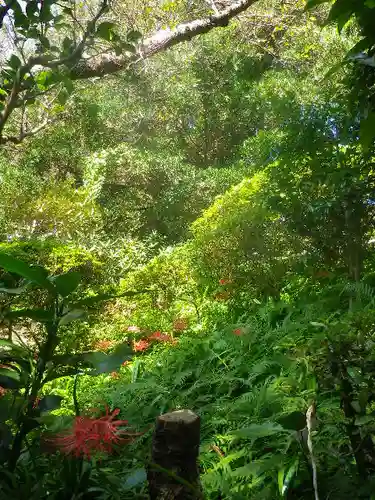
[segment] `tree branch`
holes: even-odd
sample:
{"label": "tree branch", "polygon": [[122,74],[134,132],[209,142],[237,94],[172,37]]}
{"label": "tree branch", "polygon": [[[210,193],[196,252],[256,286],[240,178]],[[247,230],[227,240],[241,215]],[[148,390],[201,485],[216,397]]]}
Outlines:
{"label": "tree branch", "polygon": [[0,144],[8,143],[10,142],[14,144],[18,144],[22,142],[25,138],[35,135],[43,129],[48,125],[52,124],[55,120],[49,119],[44,120],[41,124],[34,128],[26,131],[21,131],[19,136],[4,136],[0,137]]}
{"label": "tree branch", "polygon": [[15,0],[9,0],[4,6],[0,7],[0,28],[2,28],[4,20],[9,11],[13,6],[16,2]]}
{"label": "tree branch", "polygon": [[[188,41],[197,36],[208,32],[215,28],[227,26],[230,20],[253,5],[258,0],[238,0],[225,9],[209,17],[196,20],[178,25],[173,29],[165,29],[159,30],[136,45],[134,53],[128,53],[118,56],[114,54],[103,54],[86,59],[82,58],[86,44],[90,36],[94,34],[97,22],[107,10],[109,0],[102,0],[100,7],[93,19],[89,22],[81,40],[70,55],[59,59],[51,60],[45,56],[33,56],[24,64],[18,68],[11,91],[6,100],[5,106],[0,114],[0,144],[6,142],[20,143],[25,137],[33,135],[46,126],[48,122],[28,132],[21,133],[19,137],[10,136],[10,137],[3,136],[3,130],[10,116],[17,106],[19,94],[23,91],[23,79],[35,66],[56,69],[62,66],[70,67],[69,74],[71,79],[84,79],[112,74],[129,67],[129,65],[163,51],[180,43]],[[4,7],[5,11],[0,10],[0,23],[12,5],[12,0]]]}
{"label": "tree branch", "polygon": [[159,30],[139,43],[134,54],[129,54],[118,56],[112,54],[108,54],[96,57],[89,60],[81,60],[71,69],[70,76],[73,79],[84,79],[92,77],[100,77],[108,74],[112,74],[127,68],[130,63],[140,59],[145,59],[155,54],[163,51],[173,46],[183,42],[188,41],[199,35],[207,33],[213,29],[219,27],[227,26],[230,20],[253,5],[258,0],[240,0],[233,3],[227,8],[207,18],[199,19],[189,22],[180,24],[173,29],[167,29]]}
{"label": "tree branch", "polygon": [[63,58],[51,61],[48,57],[42,56],[30,57],[26,64],[20,66],[17,71],[12,88],[3,110],[0,114],[0,143],[4,143],[4,139],[2,136],[4,128],[10,116],[16,107],[19,94],[23,91],[23,78],[36,66],[42,66],[52,68],[57,68],[63,65],[67,65],[76,59],[81,57],[85,47],[88,37],[94,33],[97,22],[100,18],[108,9],[108,0],[102,0],[100,7],[94,18],[89,22],[80,42],[72,52],[71,54]]}

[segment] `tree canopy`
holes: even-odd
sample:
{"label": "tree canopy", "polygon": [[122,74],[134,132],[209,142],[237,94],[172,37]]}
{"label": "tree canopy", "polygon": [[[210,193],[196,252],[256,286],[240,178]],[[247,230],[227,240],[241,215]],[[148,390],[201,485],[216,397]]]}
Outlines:
{"label": "tree canopy", "polygon": [[[182,490],[193,498],[243,500],[372,498],[375,482],[374,415],[375,171],[374,93],[375,1],[313,0],[112,0],[5,0],[0,3],[0,225],[0,498],[39,499],[155,499],[155,485],[165,484],[172,500]],[[195,443],[190,463],[198,453],[200,482],[180,465],[171,469],[153,434],[156,417],[176,411],[200,416],[200,451]],[[179,441],[170,455],[179,454]]]}

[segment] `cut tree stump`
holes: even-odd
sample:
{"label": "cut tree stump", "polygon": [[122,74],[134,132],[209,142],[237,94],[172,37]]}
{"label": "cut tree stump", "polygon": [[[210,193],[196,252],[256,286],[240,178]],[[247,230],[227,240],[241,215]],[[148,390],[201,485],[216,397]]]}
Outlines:
{"label": "cut tree stump", "polygon": [[157,418],[153,439],[151,463],[147,473],[148,478],[150,498],[152,500],[201,500],[202,498],[197,461],[199,451],[200,435],[200,417],[189,410],[179,410],[162,415]]}

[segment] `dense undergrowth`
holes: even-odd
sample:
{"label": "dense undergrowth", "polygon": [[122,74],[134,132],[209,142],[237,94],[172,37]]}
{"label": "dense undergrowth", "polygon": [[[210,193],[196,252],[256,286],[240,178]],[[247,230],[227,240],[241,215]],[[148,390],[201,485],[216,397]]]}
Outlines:
{"label": "dense undergrowth", "polygon": [[[199,468],[204,498],[215,500],[373,499],[375,484],[375,401],[374,122],[374,2],[335,2],[331,11],[324,1],[297,1],[259,0],[231,23],[146,60],[141,57],[117,75],[75,82],[70,64],[48,69],[37,73],[21,71],[25,50],[50,58],[59,49],[68,63],[84,21],[97,2],[32,2],[0,6],[0,35],[10,43],[0,65],[0,497],[8,500],[149,499],[147,471],[154,467],[151,452],[155,420],[161,413],[188,408],[201,417]],[[142,2],[115,2],[105,19],[90,36],[89,53],[96,58],[95,43],[107,56],[112,49],[133,53],[141,35],[193,17],[213,15],[211,2]],[[25,133],[46,111],[51,121],[36,134]],[[24,101],[11,100],[14,94],[24,96]]]}

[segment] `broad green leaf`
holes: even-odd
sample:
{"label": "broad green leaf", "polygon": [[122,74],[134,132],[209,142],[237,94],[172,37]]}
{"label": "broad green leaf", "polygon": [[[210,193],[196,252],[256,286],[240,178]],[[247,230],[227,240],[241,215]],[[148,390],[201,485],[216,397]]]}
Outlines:
{"label": "broad green leaf", "polygon": [[85,311],[81,309],[73,309],[65,314],[60,320],[59,322],[59,326],[63,326],[68,324],[72,322],[73,321],[82,320],[86,319],[87,315],[86,311]]}
{"label": "broad green leaf", "polygon": [[6,314],[6,317],[11,319],[16,318],[24,317],[29,318],[35,321],[44,322],[52,321],[54,318],[52,312],[44,309],[23,309],[10,311]]}
{"label": "broad green leaf", "polygon": [[283,483],[281,492],[282,496],[285,496],[293,479],[293,478],[296,474],[298,470],[299,463],[299,459],[296,459],[295,461],[289,469],[287,473],[284,477],[283,479]]}
{"label": "broad green leaf", "polygon": [[37,284],[44,288],[51,290],[53,285],[47,280],[48,272],[47,270],[39,266],[31,266],[20,260],[10,255],[4,253],[0,253],[0,267],[4,269],[9,272],[17,274],[22,277],[27,279],[33,283]]}
{"label": "broad green leaf", "polygon": [[46,395],[39,401],[38,408],[41,412],[45,412],[52,411],[56,409],[60,408],[61,402],[64,399],[60,396],[56,395]]}
{"label": "broad green leaf", "polygon": [[13,53],[8,62],[8,65],[13,69],[17,70],[22,64],[21,60],[14,54]]}
{"label": "broad green leaf", "polygon": [[59,275],[51,278],[51,282],[55,285],[55,287],[59,295],[66,297],[72,293],[78,286],[81,279],[81,275],[75,271],[71,271],[64,274]]}
{"label": "broad green leaf", "polygon": [[0,293],[6,293],[12,295],[19,295],[25,291],[26,287],[12,288],[10,288],[0,287]]}
{"label": "broad green leaf", "polygon": [[19,388],[21,384],[20,379],[20,374],[15,370],[14,370],[7,368],[0,368],[0,386],[1,386],[7,389],[15,389]]}
{"label": "broad green leaf", "polygon": [[278,418],[277,421],[284,429],[288,429],[298,431],[303,429],[306,425],[306,418],[304,413],[302,412],[296,411],[286,415],[284,415]]}
{"label": "broad green leaf", "polygon": [[97,27],[96,34],[97,36],[107,41],[111,41],[113,39],[114,29],[116,25],[112,22],[103,22]]}
{"label": "broad green leaf", "polygon": [[38,11],[38,0],[29,0],[27,3],[26,9],[26,13],[28,17],[29,18],[33,18]]}

